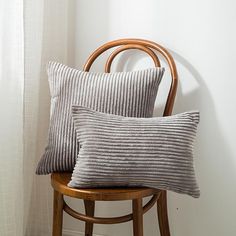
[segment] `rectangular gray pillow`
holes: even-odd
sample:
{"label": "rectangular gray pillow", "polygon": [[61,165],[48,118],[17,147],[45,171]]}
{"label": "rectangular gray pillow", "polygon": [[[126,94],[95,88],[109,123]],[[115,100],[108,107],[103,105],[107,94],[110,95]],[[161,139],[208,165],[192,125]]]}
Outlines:
{"label": "rectangular gray pillow", "polygon": [[93,73],[80,71],[55,62],[49,62],[47,70],[51,96],[51,112],[48,139],[48,143],[44,153],[39,162],[36,171],[37,174],[47,174],[52,172],[65,171],[72,171],[74,167],[78,148],[77,147],[75,133],[71,115],[71,108],[72,104],[81,105],[92,108],[98,111],[120,115],[134,117],[148,117],[152,116],[155,101],[158,89],[164,70],[163,68],[154,68],[138,71],[118,73]]}
{"label": "rectangular gray pillow", "polygon": [[121,186],[144,186],[166,190],[171,190],[180,193],[187,194],[194,197],[199,197],[200,193],[195,176],[193,161],[193,143],[199,121],[199,112],[195,111],[187,112],[167,117],[145,118],[132,118],[102,113],[83,107],[77,106],[73,106],[72,112],[77,135],[77,139],[81,146],[71,180],[68,186],[77,188]]}

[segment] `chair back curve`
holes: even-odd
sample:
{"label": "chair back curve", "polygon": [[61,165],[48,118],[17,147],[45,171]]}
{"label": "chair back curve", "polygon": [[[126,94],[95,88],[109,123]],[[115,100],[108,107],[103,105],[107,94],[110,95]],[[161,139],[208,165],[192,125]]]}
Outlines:
{"label": "chair back curve", "polygon": [[173,58],[169,52],[162,46],[154,42],[148,40],[140,39],[120,39],[111,41],[101,46],[94,51],[87,60],[84,66],[84,71],[89,71],[94,61],[103,53],[111,48],[115,48],[113,52],[109,55],[107,60],[105,64],[105,72],[110,73],[111,65],[115,57],[121,52],[130,49],[137,49],[142,51],[148,54],[152,59],[156,67],[161,67],[160,61],[156,52],[160,53],[164,58],[167,62],[170,69],[171,77],[171,82],[166,102],[164,111],[163,116],[167,116],[171,115],[175,99],[177,88],[178,80],[178,76],[176,66]]}

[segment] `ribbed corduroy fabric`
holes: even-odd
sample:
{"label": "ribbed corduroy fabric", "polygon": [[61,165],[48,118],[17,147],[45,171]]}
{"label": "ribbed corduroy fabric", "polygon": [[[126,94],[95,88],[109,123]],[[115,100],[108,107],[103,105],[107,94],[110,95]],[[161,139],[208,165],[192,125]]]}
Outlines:
{"label": "ribbed corduroy fabric", "polygon": [[131,118],[102,113],[83,107],[73,106],[73,118],[77,135],[77,139],[81,146],[71,180],[68,186],[77,188],[96,187],[121,186],[145,186],[160,189],[173,191],[178,193],[187,194],[194,197],[199,197],[200,193],[195,176],[193,161],[193,143],[199,121],[199,112],[195,111],[187,112],[168,117],[148,118]]}
{"label": "ribbed corduroy fabric", "polygon": [[113,73],[93,73],[80,71],[55,62],[50,62],[47,69],[51,96],[51,111],[48,144],[42,157],[37,167],[36,174],[46,174],[59,171],[72,171],[75,164],[77,150],[75,133],[71,115],[71,108],[72,104],[82,105],[103,112],[132,117],[148,117],[152,116],[154,105],[159,84],[161,80],[164,70],[163,68],[152,68],[140,71]]}

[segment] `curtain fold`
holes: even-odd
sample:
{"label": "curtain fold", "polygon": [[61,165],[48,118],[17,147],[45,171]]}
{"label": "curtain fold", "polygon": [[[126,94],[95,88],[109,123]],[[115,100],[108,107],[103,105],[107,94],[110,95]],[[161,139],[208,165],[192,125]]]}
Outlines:
{"label": "curtain fold", "polygon": [[54,0],[46,1],[48,0],[13,0],[9,1],[3,0],[0,5],[0,105],[1,109],[0,126],[0,236],[44,236],[51,235],[52,209],[52,191],[50,185],[50,176],[35,176],[35,167],[43,152],[47,139],[47,132],[49,120],[50,99],[46,72],[45,69],[46,63],[50,60],[66,63],[73,60],[70,55],[73,46],[72,42],[71,33],[73,22],[70,12],[73,8],[74,1]]}

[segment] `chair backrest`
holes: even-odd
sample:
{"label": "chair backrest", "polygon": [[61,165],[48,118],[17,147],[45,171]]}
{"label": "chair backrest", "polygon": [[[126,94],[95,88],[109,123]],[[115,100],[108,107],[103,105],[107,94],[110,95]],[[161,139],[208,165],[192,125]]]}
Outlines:
{"label": "chair backrest", "polygon": [[104,52],[114,47],[116,48],[110,55],[107,60],[105,66],[105,72],[109,73],[110,71],[111,65],[115,57],[121,52],[130,49],[138,49],[147,53],[153,60],[156,67],[161,67],[160,61],[156,53],[159,52],[164,58],[167,62],[169,66],[171,74],[171,78],[172,78],[168,95],[166,102],[164,111],[163,116],[171,115],[175,99],[177,89],[178,77],[176,66],[174,60],[170,54],[165,48],[158,44],[154,42],[146,40],[140,39],[118,39],[120,40],[115,40],[107,43],[103,45],[93,52],[90,56],[86,62],[84,66],[84,71],[89,71],[94,61]]}

